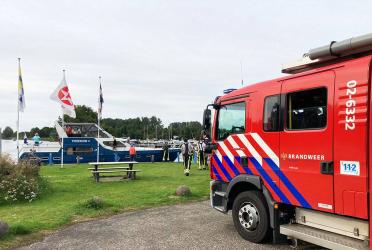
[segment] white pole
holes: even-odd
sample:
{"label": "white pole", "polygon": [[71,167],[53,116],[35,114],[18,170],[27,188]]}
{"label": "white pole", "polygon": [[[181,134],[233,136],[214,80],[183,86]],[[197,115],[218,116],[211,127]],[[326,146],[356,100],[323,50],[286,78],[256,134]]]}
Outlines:
{"label": "white pole", "polygon": [[[64,166],[64,139],[63,134],[65,133],[62,133],[61,148],[61,164],[60,168],[63,168]],[[62,106],[61,105],[62,115],[62,127],[63,131],[65,131],[64,116],[64,114]],[[63,77],[65,80],[65,70],[63,70]]]}
{"label": "white pole", "polygon": [[[98,124],[98,128],[97,133],[98,133],[97,138],[97,162],[99,162],[99,152],[100,146],[99,142],[100,134],[100,114],[101,110],[100,110],[98,110],[97,115]],[[101,82],[101,76],[99,76],[99,82],[100,86],[99,91],[99,109],[100,109],[100,104],[101,106],[100,100],[100,96],[101,92],[100,94]]]}
{"label": "white pole", "polygon": [[17,116],[17,132],[16,136],[17,144],[17,163],[19,160],[19,153],[20,155],[19,148],[19,127],[20,129],[19,120],[19,101],[18,99],[18,103],[17,107],[18,105]]}
{"label": "white pole", "polygon": [[[20,90],[18,85],[18,89],[17,104],[17,137],[16,135],[17,143],[17,163],[19,160],[19,153],[20,155],[19,148],[19,131],[20,125],[19,118],[20,114],[19,116],[19,111],[20,105],[19,107],[19,102]],[[18,59],[19,69],[20,67],[20,62],[21,58],[18,58]],[[19,81],[19,79],[17,80]],[[19,82],[17,83],[19,84]]]}
{"label": "white pole", "polygon": [[100,129],[100,120],[98,117],[98,131],[97,146],[97,162],[99,162],[99,157],[100,151],[99,153],[100,149],[99,151],[100,147],[99,141],[100,135],[99,131]]}
{"label": "white pole", "polygon": [[0,157],[2,153],[2,128],[0,128]]}
{"label": "white pole", "polygon": [[[61,148],[61,164],[60,168],[63,168],[64,166],[64,137],[62,133]],[[62,110],[62,128],[65,132],[64,123],[64,117],[63,108]]]}

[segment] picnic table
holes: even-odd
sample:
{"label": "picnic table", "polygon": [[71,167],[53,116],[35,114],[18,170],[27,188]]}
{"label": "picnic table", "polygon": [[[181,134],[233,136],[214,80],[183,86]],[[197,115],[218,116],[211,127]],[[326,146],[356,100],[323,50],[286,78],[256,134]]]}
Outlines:
{"label": "picnic table", "polygon": [[[134,164],[138,164],[138,162],[134,161],[126,161],[122,162],[90,162],[89,165],[93,165],[95,167],[91,168],[87,168],[92,172],[93,177],[97,183],[100,179],[100,174],[111,173],[124,173],[123,179],[126,178],[133,180],[136,178],[136,174],[137,172],[141,172],[141,170],[134,170],[133,167]],[[116,165],[125,165],[127,164],[129,166],[119,166],[119,167]],[[100,166],[108,166],[110,167],[106,167],[100,168]]]}

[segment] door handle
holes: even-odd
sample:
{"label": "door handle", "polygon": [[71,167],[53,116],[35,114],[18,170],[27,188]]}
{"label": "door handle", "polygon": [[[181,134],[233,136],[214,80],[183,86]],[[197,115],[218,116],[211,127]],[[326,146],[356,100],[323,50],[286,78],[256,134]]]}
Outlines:
{"label": "door handle", "polygon": [[334,166],[333,161],[325,161],[320,163],[320,170],[321,174],[323,174],[332,175],[334,172]]}

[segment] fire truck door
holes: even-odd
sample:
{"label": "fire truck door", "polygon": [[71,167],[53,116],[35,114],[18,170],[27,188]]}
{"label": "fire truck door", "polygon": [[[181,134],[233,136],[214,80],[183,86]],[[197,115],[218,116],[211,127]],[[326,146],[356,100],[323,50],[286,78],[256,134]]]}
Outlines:
{"label": "fire truck door", "polygon": [[287,80],[282,83],[282,98],[281,102],[283,119],[283,130],[280,134],[280,188],[288,197],[291,204],[303,207],[330,212],[334,212],[333,187],[333,115],[334,81],[335,77],[333,71],[328,71]]}

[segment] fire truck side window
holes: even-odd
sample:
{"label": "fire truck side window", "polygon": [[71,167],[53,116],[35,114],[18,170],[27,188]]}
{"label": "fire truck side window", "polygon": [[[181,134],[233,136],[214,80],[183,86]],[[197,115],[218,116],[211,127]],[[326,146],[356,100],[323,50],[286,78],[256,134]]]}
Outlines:
{"label": "fire truck side window", "polygon": [[287,94],[287,129],[292,130],[313,129],[317,129],[326,127],[327,119],[327,88],[318,88],[304,91],[296,92]]}
{"label": "fire truck side window", "polygon": [[239,103],[229,104],[225,105],[220,108],[218,116],[218,120],[217,139],[222,140],[226,139],[229,135],[233,134],[244,133],[245,131],[245,125],[246,105],[243,101]]}
{"label": "fire truck side window", "polygon": [[278,131],[279,129],[279,117],[280,99],[279,95],[273,95],[275,96],[270,96],[265,98],[264,111],[264,116],[263,123],[264,131]]}

